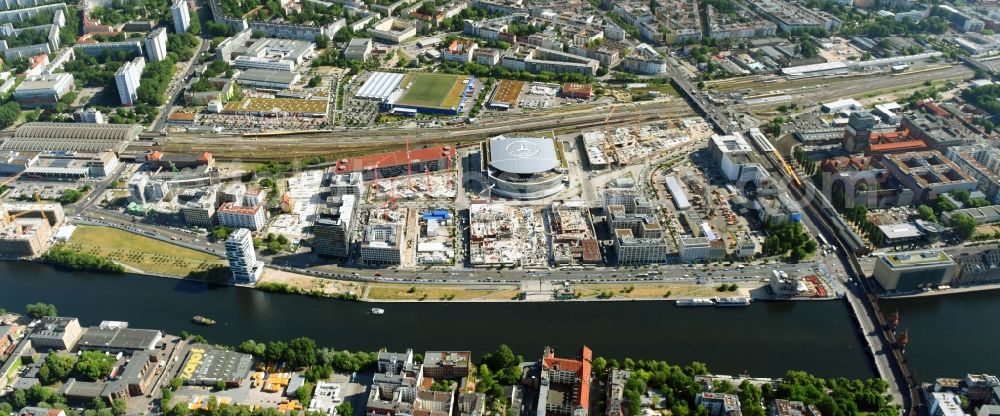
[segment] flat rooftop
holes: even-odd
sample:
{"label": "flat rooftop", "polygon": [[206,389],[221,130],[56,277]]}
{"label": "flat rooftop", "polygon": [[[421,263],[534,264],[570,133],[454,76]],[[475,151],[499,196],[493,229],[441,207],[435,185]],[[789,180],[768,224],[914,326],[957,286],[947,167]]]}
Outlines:
{"label": "flat rooftop", "polygon": [[890,266],[903,268],[907,267],[931,265],[937,263],[946,264],[954,262],[944,251],[936,250],[934,251],[923,251],[895,253],[883,255],[882,257]]}
{"label": "flat rooftop", "polygon": [[162,333],[158,330],[123,328],[113,328],[87,327],[77,345],[82,349],[113,350],[143,350],[155,348],[155,344],[162,338]]}
{"label": "flat rooftop", "polygon": [[197,384],[210,384],[218,381],[231,382],[238,382],[249,375],[253,362],[252,355],[224,350],[205,344],[192,344],[185,358],[184,365],[180,366],[178,377],[190,383]]}

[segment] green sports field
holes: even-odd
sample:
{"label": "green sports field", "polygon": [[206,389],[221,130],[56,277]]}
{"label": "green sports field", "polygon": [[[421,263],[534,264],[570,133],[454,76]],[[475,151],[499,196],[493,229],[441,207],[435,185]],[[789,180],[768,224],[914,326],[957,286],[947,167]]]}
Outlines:
{"label": "green sports field", "polygon": [[449,109],[453,107],[457,107],[461,100],[461,96],[467,84],[465,81],[471,78],[466,75],[437,74],[423,73],[413,73],[406,76],[400,83],[400,88],[406,88],[405,93],[394,103],[398,105],[428,108]]}

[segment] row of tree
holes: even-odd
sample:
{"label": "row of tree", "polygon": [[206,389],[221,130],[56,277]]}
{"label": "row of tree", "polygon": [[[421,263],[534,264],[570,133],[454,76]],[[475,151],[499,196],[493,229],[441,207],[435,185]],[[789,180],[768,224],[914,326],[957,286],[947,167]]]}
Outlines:
{"label": "row of tree", "polygon": [[863,205],[856,205],[845,210],[844,214],[845,218],[855,224],[860,231],[861,235],[865,237],[875,246],[880,246],[885,243],[885,236],[874,223],[869,220],[867,216],[867,207]]}
{"label": "row of tree", "polygon": [[446,62],[441,63],[441,72],[453,74],[471,74],[481,78],[489,77],[503,79],[512,79],[533,82],[587,83],[593,83],[594,80],[592,76],[576,73],[562,73],[558,74],[544,71],[537,74],[522,70],[518,70],[507,68],[500,66],[489,66],[473,62],[464,63]]}
{"label": "row of tree", "polygon": [[61,245],[58,245],[53,247],[42,256],[43,261],[64,270],[75,271],[86,271],[110,273],[122,273],[125,271],[123,266],[110,260],[90,254],[79,252]]}

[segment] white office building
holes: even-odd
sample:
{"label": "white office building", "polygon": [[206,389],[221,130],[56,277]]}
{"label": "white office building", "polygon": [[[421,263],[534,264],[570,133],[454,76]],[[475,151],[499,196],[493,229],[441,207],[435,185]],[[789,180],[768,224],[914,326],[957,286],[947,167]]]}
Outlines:
{"label": "white office building", "polygon": [[149,182],[149,178],[147,174],[141,172],[133,175],[128,181],[127,185],[129,192],[129,201],[139,204],[146,204],[145,191],[146,187]]}
{"label": "white office building", "polygon": [[240,228],[233,232],[225,242],[225,246],[228,260],[232,275],[233,282],[255,284],[262,274],[264,266],[263,262],[257,260],[253,245],[252,236],[250,230],[244,228]]}
{"label": "white office building", "polygon": [[74,112],[74,121],[85,123],[105,124],[106,121],[102,112],[96,109],[90,108],[88,109],[79,109]]}
{"label": "white office building", "polygon": [[371,265],[389,265],[400,264],[402,256],[403,229],[400,224],[389,223],[391,224],[370,225],[365,231],[364,238],[360,246],[359,257],[359,261],[364,264]]}
{"label": "white office building", "polygon": [[166,58],[167,50],[167,34],[165,28],[159,27],[150,32],[145,41],[145,46],[148,58],[150,62],[157,62]]}
{"label": "white office building", "polygon": [[139,88],[141,77],[145,64],[144,58],[140,57],[136,57],[133,61],[127,62],[116,72],[115,79],[119,94],[121,104],[128,106],[134,105],[137,95],[137,89]]}
{"label": "white office building", "polygon": [[190,15],[186,0],[174,0],[171,6],[171,10],[175,32],[180,33],[186,32],[190,26]]}

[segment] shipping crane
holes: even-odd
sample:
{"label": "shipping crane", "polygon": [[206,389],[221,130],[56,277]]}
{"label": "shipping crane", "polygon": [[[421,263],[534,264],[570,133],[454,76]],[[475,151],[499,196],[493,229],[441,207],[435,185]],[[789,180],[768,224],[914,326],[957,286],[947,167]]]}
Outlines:
{"label": "shipping crane", "polygon": [[605,132],[605,144],[604,151],[607,157],[612,157],[613,154],[616,161],[618,161],[617,152],[612,142],[609,121],[611,117],[618,107],[614,106],[611,110],[606,117],[604,122]]}
{"label": "shipping crane", "polygon": [[406,148],[405,146],[406,151],[407,167],[407,184],[408,188],[412,190],[412,162],[410,150],[410,140],[408,136],[405,142]]}

